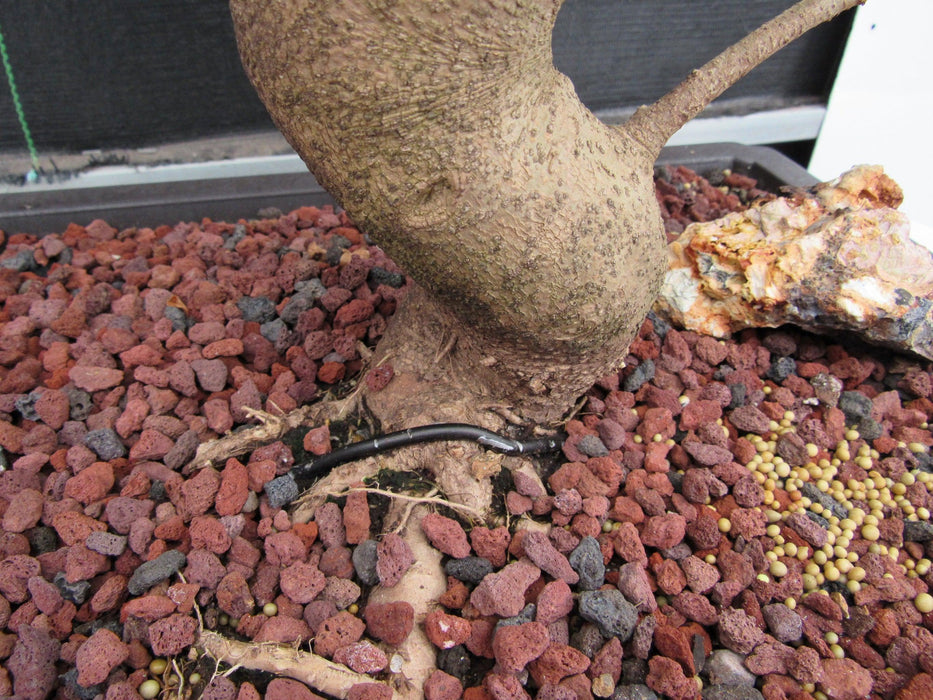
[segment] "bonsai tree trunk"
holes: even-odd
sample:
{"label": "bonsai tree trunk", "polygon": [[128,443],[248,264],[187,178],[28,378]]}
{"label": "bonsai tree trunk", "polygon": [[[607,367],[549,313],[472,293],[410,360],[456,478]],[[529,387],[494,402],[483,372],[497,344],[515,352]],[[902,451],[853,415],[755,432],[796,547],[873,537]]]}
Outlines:
{"label": "bonsai tree trunk", "polygon": [[[418,284],[404,315],[404,334],[391,332],[382,351],[415,372],[462,382],[482,401],[507,405],[533,422],[559,419],[593,380],[620,367],[627,348],[657,292],[663,269],[665,240],[653,189],[653,163],[669,136],[745,73],[805,30],[859,3],[855,0],[805,0],[693,74],[680,87],[618,128],[606,127],[581,104],[569,80],[552,65],[551,35],[560,0],[445,0],[440,2],[363,0],[231,0],[238,41],[245,68],[275,122],[321,184]],[[440,349],[449,347],[441,367],[432,367]]]}
{"label": "bonsai tree trunk", "polygon": [[[671,93],[614,129],[600,122],[581,104],[569,80],[552,65],[551,33],[561,0],[230,0],[240,52],[248,74],[274,120],[317,179],[362,227],[416,282],[377,350],[376,361],[392,362],[396,376],[387,388],[366,398],[386,430],[451,419],[501,428],[500,411],[531,424],[556,423],[598,378],[618,369],[658,290],[665,266],[665,238],[654,193],[652,164],[670,135],[754,66],[811,27],[857,4],[860,0],[803,0],[697,71]],[[469,470],[470,453],[424,448],[398,454],[397,466],[429,466],[447,497],[480,509],[488,503],[489,485]],[[428,669],[421,668],[400,695],[417,698]],[[333,476],[317,492],[334,493],[341,476]],[[345,481],[357,480],[367,470],[356,468]]]}

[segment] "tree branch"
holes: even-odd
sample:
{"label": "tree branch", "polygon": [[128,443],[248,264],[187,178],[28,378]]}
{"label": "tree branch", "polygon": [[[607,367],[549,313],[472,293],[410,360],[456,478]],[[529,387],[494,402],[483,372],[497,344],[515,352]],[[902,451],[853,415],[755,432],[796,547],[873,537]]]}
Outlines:
{"label": "tree branch", "polygon": [[640,107],[630,119],[619,128],[656,155],[673,134],[703,110],[706,106],[754,68],[782,48],[812,28],[865,1],[861,0],[802,0],[790,8],[731,46],[700,68],[693,71],[687,78],[671,91],[651,105]]}

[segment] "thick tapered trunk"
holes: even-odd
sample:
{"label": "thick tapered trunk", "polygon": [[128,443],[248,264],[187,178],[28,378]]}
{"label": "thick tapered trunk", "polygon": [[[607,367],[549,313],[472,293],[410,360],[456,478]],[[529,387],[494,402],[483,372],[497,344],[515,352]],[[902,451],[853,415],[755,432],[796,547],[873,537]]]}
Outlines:
{"label": "thick tapered trunk", "polygon": [[317,178],[377,242],[412,275],[422,290],[405,336],[420,333],[425,346],[451,344],[443,365],[448,375],[469,374],[471,385],[537,419],[556,417],[600,375],[617,368],[660,282],[664,238],[652,187],[652,157],[633,139],[600,123],[580,103],[569,81],[552,66],[550,37],[559,2],[456,1],[438,2],[323,1],[313,2],[233,0],[232,6],[245,67],[274,119]]}
{"label": "thick tapered trunk", "polygon": [[421,376],[438,372],[488,402],[508,405],[536,421],[558,418],[599,376],[617,369],[658,288],[664,263],[664,237],[653,190],[652,163],[668,136],[735,80],[807,28],[859,3],[855,0],[804,0],[749,41],[696,71],[683,86],[615,130],[599,122],[578,100],[568,79],[553,68],[550,41],[559,0],[231,0],[243,64],[273,118],[323,186],[419,284],[402,328],[397,322],[381,349]]}

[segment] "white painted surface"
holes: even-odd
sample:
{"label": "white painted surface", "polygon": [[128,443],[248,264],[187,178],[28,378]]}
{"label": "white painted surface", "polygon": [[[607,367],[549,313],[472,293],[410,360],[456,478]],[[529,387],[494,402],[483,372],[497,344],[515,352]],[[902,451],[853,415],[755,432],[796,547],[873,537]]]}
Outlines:
{"label": "white painted surface", "polygon": [[812,140],[817,136],[826,111],[824,105],[811,105],[757,112],[745,115],[695,119],[689,122],[671,137],[666,145],[673,146],[731,142],[747,145],[762,145]]}
{"label": "white painted surface", "polygon": [[905,200],[901,208],[910,218],[913,239],[933,249],[933,102],[933,59],[930,54],[933,36],[933,0],[869,0],[858,10],[809,167],[810,172],[822,180],[831,179],[855,164],[879,164],[904,188]]}

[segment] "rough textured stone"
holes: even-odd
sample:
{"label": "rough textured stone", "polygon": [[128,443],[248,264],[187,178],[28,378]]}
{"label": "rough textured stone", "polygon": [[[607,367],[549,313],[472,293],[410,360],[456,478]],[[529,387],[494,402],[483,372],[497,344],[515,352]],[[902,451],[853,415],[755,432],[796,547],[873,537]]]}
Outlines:
{"label": "rough textured stone", "polygon": [[933,254],[911,239],[909,219],[895,209],[902,199],[898,186],[877,167],[860,165],[810,196],[796,199],[780,198],[712,222],[689,225],[669,251],[668,270],[655,311],[679,326],[722,338],[742,328],[794,324],[814,331],[843,330],[858,333],[866,339],[933,358],[933,308],[929,303],[929,291],[933,286]]}
{"label": "rough textured stone", "polygon": [[638,621],[638,614],[636,608],[617,590],[608,590],[588,591],[581,594],[579,598],[579,612],[583,618],[596,624],[605,638],[615,636],[624,642],[630,638]]}

